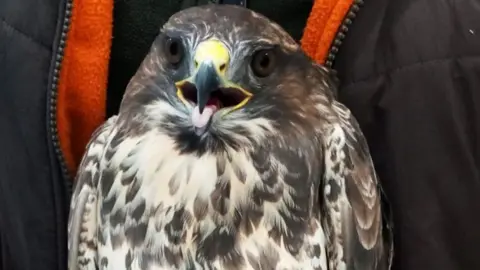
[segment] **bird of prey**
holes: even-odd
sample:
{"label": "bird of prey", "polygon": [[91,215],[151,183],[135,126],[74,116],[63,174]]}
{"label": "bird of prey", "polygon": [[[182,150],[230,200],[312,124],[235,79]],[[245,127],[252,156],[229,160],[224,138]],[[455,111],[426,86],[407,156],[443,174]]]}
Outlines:
{"label": "bird of prey", "polygon": [[329,70],[313,62],[281,27],[261,15],[240,7],[224,5],[208,5],[186,9],[173,15],[161,29],[148,54],[127,87],[118,115],[111,118],[95,131],[88,145],[77,174],[69,221],[69,270],[238,269],[260,269],[383,270],[389,268],[392,251],[389,228],[384,221],[381,192],[366,143],[358,124],[347,108],[335,100],[335,84]]}

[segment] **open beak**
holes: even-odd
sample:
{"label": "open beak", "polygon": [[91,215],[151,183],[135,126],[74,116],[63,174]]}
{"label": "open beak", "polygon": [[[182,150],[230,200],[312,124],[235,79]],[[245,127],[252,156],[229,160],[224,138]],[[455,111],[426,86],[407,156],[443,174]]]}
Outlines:
{"label": "open beak", "polygon": [[181,101],[186,104],[191,104],[194,108],[194,114],[197,109],[202,116],[207,108],[211,114],[210,117],[218,110],[223,109],[227,113],[240,108],[246,104],[252,96],[250,92],[225,79],[225,75],[229,65],[229,53],[225,46],[219,40],[208,40],[199,44],[194,57],[195,65],[195,72],[191,77],[176,83],[178,96]]}
{"label": "open beak", "polygon": [[197,103],[200,113],[202,113],[205,107],[210,101],[209,105],[219,105],[220,100],[215,100],[215,102],[211,102],[210,98],[211,99],[213,95],[214,91],[220,91],[222,84],[222,79],[217,72],[214,64],[210,61],[201,63],[197,70],[195,74],[192,82],[196,89]]}

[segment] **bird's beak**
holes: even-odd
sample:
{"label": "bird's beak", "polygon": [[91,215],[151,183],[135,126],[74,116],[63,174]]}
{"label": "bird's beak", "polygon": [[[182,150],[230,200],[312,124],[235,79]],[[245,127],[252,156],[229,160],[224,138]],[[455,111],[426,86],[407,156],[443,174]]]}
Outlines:
{"label": "bird's beak", "polygon": [[199,110],[201,114],[206,106],[216,106],[216,110],[224,108],[228,108],[227,112],[238,109],[246,104],[252,96],[250,92],[236,85],[225,78],[230,62],[230,55],[228,50],[222,42],[213,39],[202,42],[198,46],[194,58],[195,71],[191,77],[176,83],[177,89],[177,94],[180,100],[186,104],[193,103]]}
{"label": "bird's beak", "polygon": [[216,67],[211,60],[205,62],[201,62],[193,78],[192,83],[196,86],[197,92],[197,104],[199,108],[200,113],[202,113],[210,98],[212,93],[221,87],[222,83],[222,79],[216,70]]}

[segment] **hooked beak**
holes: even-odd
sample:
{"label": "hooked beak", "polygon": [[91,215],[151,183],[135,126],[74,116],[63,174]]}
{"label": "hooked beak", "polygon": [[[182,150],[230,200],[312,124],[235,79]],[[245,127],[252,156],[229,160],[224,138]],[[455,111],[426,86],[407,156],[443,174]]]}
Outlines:
{"label": "hooked beak", "polygon": [[202,113],[210,98],[213,92],[219,90],[222,84],[222,79],[216,71],[215,65],[210,61],[201,63],[197,70],[197,71],[193,78],[193,83],[197,90],[197,105],[199,108],[200,113]]}
{"label": "hooked beak", "polygon": [[226,109],[225,114],[244,106],[252,96],[250,92],[227,80],[225,76],[230,60],[230,54],[225,46],[222,42],[213,39],[205,41],[199,44],[194,57],[195,71],[191,77],[176,83],[177,89],[177,95],[182,102],[187,105],[192,104],[202,114],[207,107],[211,108],[215,112],[221,109]]}

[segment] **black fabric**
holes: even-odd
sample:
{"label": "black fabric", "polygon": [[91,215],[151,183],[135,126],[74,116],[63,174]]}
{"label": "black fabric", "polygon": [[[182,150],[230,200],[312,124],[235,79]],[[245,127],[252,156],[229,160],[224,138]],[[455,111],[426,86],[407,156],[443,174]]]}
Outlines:
{"label": "black fabric", "polygon": [[367,137],[378,173],[392,205],[395,224],[395,257],[394,270],[473,270],[480,269],[480,259],[478,247],[480,240],[480,15],[480,2],[476,0],[454,1],[405,0],[401,1],[368,0],[359,12],[347,35],[334,65],[341,81],[340,97],[358,119]]}
{"label": "black fabric", "polygon": [[[117,113],[125,89],[130,79],[136,71],[141,62],[149,50],[152,42],[158,33],[160,28],[168,19],[174,13],[184,8],[199,4],[206,4],[212,0],[194,0],[172,1],[144,0],[137,0],[133,1],[115,1],[114,6],[114,17],[113,42],[111,55],[108,88],[107,93],[107,117]],[[289,32],[292,36],[298,40],[301,38],[306,21],[313,4],[313,0],[280,0],[275,2],[262,0],[250,0],[247,7],[258,12],[259,12],[276,21]]]}
{"label": "black fabric", "polygon": [[28,270],[32,269],[47,270],[64,270],[66,265],[66,207],[68,203],[65,199],[66,193],[55,158],[51,150],[52,144],[47,131],[47,91],[49,82],[55,36],[61,4],[60,0],[39,1],[35,0],[0,0],[0,160],[0,270]]}
{"label": "black fabric", "polygon": [[109,70],[109,77],[107,95],[107,115],[110,116],[117,113],[126,86],[148,51],[155,37],[159,32],[160,28],[172,14],[182,9],[182,1],[134,0],[136,1],[114,1],[114,20],[113,37]]}

